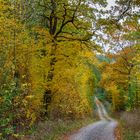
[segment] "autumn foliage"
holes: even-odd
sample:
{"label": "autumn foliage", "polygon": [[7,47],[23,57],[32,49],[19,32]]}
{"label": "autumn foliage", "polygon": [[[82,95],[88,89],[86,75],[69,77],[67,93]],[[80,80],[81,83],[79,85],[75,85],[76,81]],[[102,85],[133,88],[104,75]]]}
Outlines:
{"label": "autumn foliage", "polygon": [[[99,1],[72,0],[71,2],[67,0],[58,1],[52,0],[36,1],[16,0],[18,1],[8,0],[0,0],[0,85],[0,139],[6,139],[10,136],[20,137],[32,126],[38,121],[47,118],[53,119],[62,118],[68,119],[83,118],[86,116],[91,116],[93,113],[93,97],[96,93],[101,99],[106,99],[106,102],[110,104],[112,110],[129,110],[134,109],[140,106],[140,73],[139,71],[140,65],[139,41],[139,27],[138,23],[132,21],[137,21],[137,17],[127,21],[122,25],[123,35],[120,39],[122,41],[127,40],[131,41],[134,40],[133,44],[124,46],[115,52],[111,52],[103,53],[99,40],[105,43],[111,43],[102,38],[102,35],[95,31],[102,31],[110,36],[112,40],[118,41],[118,36],[115,34],[118,30],[116,24],[113,24],[113,28],[116,28],[114,34],[109,29],[108,23],[111,25],[112,20],[100,19],[105,12],[89,5],[98,5],[105,7],[107,3],[103,0]],[[100,60],[101,55],[105,60]],[[128,33],[131,29],[132,33]],[[135,4],[139,3],[137,0]]]}

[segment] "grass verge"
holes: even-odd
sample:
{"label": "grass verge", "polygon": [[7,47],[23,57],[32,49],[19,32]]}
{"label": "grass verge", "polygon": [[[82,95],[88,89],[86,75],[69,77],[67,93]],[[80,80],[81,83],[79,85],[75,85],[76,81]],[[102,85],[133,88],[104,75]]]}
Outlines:
{"label": "grass verge", "polygon": [[65,134],[66,136],[67,132],[69,134],[72,132],[77,130],[82,127],[94,122],[95,120],[91,118],[84,118],[86,119],[72,120],[64,120],[58,119],[60,120],[54,121],[48,120],[44,122],[40,122],[38,125],[38,126],[31,139],[34,140],[62,140]]}
{"label": "grass verge", "polygon": [[140,110],[138,109],[136,110],[135,110],[128,112],[124,112],[121,114],[120,121],[121,119],[122,128],[123,140],[140,140]]}
{"label": "grass verge", "polygon": [[123,140],[140,140],[140,131],[138,132],[133,132],[132,130],[128,129],[123,129]]}

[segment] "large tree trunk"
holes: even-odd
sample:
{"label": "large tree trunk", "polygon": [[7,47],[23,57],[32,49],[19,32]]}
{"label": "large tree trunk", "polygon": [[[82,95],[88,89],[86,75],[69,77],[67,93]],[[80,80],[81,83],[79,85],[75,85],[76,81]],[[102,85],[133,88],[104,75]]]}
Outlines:
{"label": "large tree trunk", "polygon": [[45,111],[46,109],[45,115],[49,116],[48,111],[48,106],[50,105],[52,97],[51,82],[53,80],[54,74],[54,68],[56,61],[56,56],[55,58],[57,44],[54,43],[52,46],[51,55],[50,54],[51,59],[50,60],[50,69],[47,76],[47,82],[50,84],[47,85],[48,87],[45,92],[44,95],[44,99]]}

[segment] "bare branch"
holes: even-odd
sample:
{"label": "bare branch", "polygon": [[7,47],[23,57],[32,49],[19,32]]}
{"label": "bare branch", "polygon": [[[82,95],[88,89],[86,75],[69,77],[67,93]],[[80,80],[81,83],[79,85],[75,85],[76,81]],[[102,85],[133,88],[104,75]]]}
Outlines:
{"label": "bare branch", "polygon": [[74,11],[73,10],[73,14],[71,18],[72,19],[70,19],[66,21],[65,22],[67,14],[67,10],[65,6],[67,5],[65,5],[63,6],[64,10],[63,20],[61,25],[60,28],[55,35],[54,39],[55,38],[57,38],[57,37],[62,31],[65,26],[69,23],[74,23],[75,16],[79,6],[81,4],[81,0],[79,0],[79,2],[76,7]]}
{"label": "bare branch", "polygon": [[127,5],[125,9],[124,8],[121,14],[120,14],[117,20],[118,21],[124,17],[124,16],[128,11],[131,7],[132,0],[128,0]]}

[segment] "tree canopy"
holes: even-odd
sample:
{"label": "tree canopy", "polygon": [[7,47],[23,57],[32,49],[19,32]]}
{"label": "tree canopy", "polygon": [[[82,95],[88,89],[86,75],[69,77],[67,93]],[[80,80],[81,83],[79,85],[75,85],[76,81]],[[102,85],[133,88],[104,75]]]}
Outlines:
{"label": "tree canopy", "polygon": [[106,10],[107,0],[20,0],[0,0],[0,86],[0,139],[8,139],[9,136],[21,136],[21,130],[26,131],[39,120],[46,117],[51,119],[64,118],[68,119],[85,117],[93,114],[93,108],[94,104],[93,99],[95,95],[111,105],[111,111],[122,110],[130,110],[140,107],[140,59],[139,61],[140,54],[139,39],[140,33],[139,8],[140,4],[139,0],[118,0],[111,10]]}

